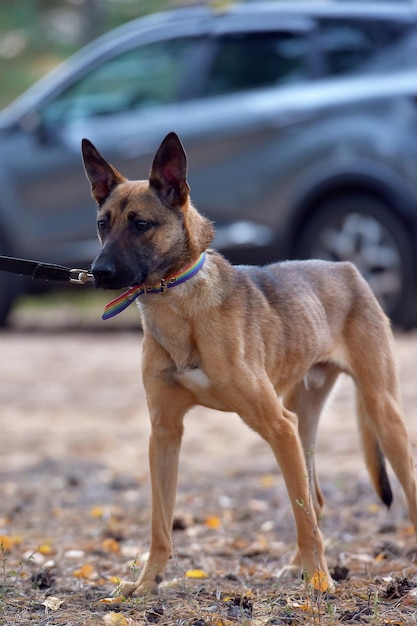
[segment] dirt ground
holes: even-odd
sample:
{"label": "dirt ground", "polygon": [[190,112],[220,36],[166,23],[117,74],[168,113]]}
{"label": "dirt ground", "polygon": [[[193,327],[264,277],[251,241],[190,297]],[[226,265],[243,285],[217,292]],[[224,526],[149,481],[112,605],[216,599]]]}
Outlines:
{"label": "dirt ground", "polygon": [[[311,599],[307,588],[296,580],[282,581],[276,574],[288,562],[295,540],[292,517],[284,487],[270,449],[234,415],[199,409],[188,414],[183,447],[172,560],[166,582],[157,598],[104,603],[117,585],[117,578],[135,577],[148,550],[149,514],[149,485],[147,457],[149,426],[140,372],[141,334],[130,322],[121,327],[100,321],[85,325],[63,315],[50,318],[36,311],[14,315],[12,327],[0,335],[0,543],[0,624],[186,624],[223,626],[238,622],[249,624],[337,624],[342,623],[417,624],[417,569],[413,538],[402,495],[394,479],[395,502],[389,513],[379,503],[370,486],[358,446],[351,382],[343,379],[322,419],[315,455],[327,504],[321,527],[328,541],[328,560],[339,581],[334,593]],[[405,413],[415,450],[417,442],[417,333],[395,334]]]}

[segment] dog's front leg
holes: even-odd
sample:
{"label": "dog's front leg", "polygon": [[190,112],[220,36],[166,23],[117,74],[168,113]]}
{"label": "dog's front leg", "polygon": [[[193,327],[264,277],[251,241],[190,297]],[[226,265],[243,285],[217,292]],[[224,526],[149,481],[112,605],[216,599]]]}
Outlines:
{"label": "dog's front leg", "polygon": [[138,580],[132,583],[124,582],[119,590],[122,595],[127,596],[134,594],[143,595],[149,593],[155,593],[159,584],[164,577],[167,562],[171,555],[172,547],[172,527],[177,485],[180,448],[183,431],[183,418],[191,403],[189,393],[177,387],[168,386],[165,388],[159,384],[158,390],[147,390],[147,397],[151,420],[151,431],[149,447],[149,455],[152,495],[151,547],[148,560]]}

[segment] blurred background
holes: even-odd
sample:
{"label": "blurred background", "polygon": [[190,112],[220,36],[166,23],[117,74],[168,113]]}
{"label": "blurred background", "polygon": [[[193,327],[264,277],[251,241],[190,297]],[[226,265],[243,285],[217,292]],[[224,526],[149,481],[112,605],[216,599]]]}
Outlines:
{"label": "blurred background", "polygon": [[168,0],[8,0],[4,0],[0,17],[0,74],[1,80],[0,107],[3,108],[44,74],[82,46],[105,32],[129,20],[149,13],[168,8],[172,3]]}
{"label": "blurred background", "polygon": [[[0,254],[88,268],[98,250],[95,228],[95,211],[81,162],[80,139],[87,136],[108,160],[130,178],[146,178],[155,151],[166,133],[175,129],[187,149],[192,199],[200,210],[216,223],[215,247],[236,263],[265,263],[292,258],[320,258],[355,262],[398,329],[413,329],[417,324],[417,6],[413,1],[334,1],[171,2],[164,0],[3,0],[0,24]],[[0,325],[12,327],[29,308],[31,319],[46,307],[66,311],[79,306],[82,318],[91,314],[98,317],[97,299],[109,300],[88,286],[63,289],[60,283],[36,281],[0,271]]]}

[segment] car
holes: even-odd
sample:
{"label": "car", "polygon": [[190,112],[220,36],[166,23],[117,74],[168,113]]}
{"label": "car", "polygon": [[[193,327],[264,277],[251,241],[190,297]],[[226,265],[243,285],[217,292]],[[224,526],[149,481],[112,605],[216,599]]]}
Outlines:
{"label": "car", "polygon": [[[415,235],[417,217],[416,146],[416,76],[352,77],[359,66],[396,43],[417,26],[416,6],[401,3],[305,2],[248,2],[217,12],[206,6],[173,10],[135,20],[99,38],[46,76],[0,113],[0,254],[81,267],[87,266],[98,252],[94,209],[81,163],[80,140],[87,136],[109,160],[129,177],[146,178],[153,153],[167,132],[174,130],[181,136],[187,150],[192,197],[198,208],[215,222],[217,233],[214,245],[235,263],[265,263],[288,258],[313,256],[356,261],[394,322],[406,328],[417,324]],[[5,324],[11,307],[18,295],[39,286],[37,282],[0,272],[0,324]]]}

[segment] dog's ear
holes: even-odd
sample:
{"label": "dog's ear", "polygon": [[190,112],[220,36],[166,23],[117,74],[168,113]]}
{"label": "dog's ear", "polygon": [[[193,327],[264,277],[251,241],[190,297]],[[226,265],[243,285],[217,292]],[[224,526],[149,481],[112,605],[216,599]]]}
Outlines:
{"label": "dog's ear", "polygon": [[115,186],[126,180],[117,170],[103,158],[93,144],[88,139],[82,139],[82,153],[85,171],[90,182],[92,195],[97,204],[101,206],[107,198]]}
{"label": "dog's ear", "polygon": [[186,180],[187,168],[187,163],[185,151],[179,138],[173,131],[166,136],[157,152],[152,165],[149,181],[150,185],[156,192],[165,204],[172,208],[180,207],[185,204],[189,194],[189,187]]}

